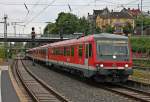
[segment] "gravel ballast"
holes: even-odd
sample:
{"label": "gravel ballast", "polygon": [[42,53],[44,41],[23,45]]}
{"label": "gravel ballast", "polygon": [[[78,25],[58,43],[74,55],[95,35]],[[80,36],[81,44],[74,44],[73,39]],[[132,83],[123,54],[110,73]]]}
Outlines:
{"label": "gravel ballast", "polygon": [[127,98],[113,93],[109,91],[107,91],[98,87],[90,85],[86,83],[73,78],[69,75],[65,75],[63,74],[50,69],[48,67],[40,66],[41,65],[32,66],[32,62],[28,60],[24,61],[27,66],[31,71],[48,84],[52,87],[57,91],[59,92],[71,100],[71,101],[76,102],[137,102],[133,100]]}

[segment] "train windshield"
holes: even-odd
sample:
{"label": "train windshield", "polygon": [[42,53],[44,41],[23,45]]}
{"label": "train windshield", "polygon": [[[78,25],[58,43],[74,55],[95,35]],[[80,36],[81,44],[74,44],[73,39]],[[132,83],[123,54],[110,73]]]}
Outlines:
{"label": "train windshield", "polygon": [[97,43],[97,56],[98,60],[111,60],[124,61],[128,61],[129,59],[129,51],[128,44],[128,40],[98,40]]}

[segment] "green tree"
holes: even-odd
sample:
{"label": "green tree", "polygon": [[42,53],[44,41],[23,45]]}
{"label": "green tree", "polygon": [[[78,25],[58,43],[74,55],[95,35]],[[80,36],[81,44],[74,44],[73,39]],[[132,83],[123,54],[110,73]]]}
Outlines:
{"label": "green tree", "polygon": [[55,34],[59,32],[59,31],[55,23],[50,23],[45,27],[44,32],[44,36],[48,36],[48,34]]}
{"label": "green tree", "polygon": [[123,33],[127,35],[132,33],[133,31],[132,25],[128,22],[126,22],[126,24],[123,28]]}
{"label": "green tree", "polygon": [[106,32],[109,33],[113,33],[114,31],[114,27],[111,27],[111,25],[107,25],[106,28]]}
{"label": "green tree", "polygon": [[141,25],[143,21],[143,25],[144,27],[150,25],[150,17],[148,16],[141,16],[137,17],[137,19],[135,21],[136,26],[138,27],[142,26]]}
{"label": "green tree", "polygon": [[98,34],[96,33],[101,33],[102,32],[100,28],[98,27],[97,27],[94,32],[94,33]]}
{"label": "green tree", "polygon": [[72,34],[76,32],[80,33],[84,33],[85,35],[90,34],[90,24],[86,18],[84,17],[79,18],[75,15],[74,14],[61,12],[62,13],[59,13],[55,23],[51,23],[46,26],[44,30],[44,35],[42,36],[47,36],[47,34],[60,34],[58,33],[65,34]]}
{"label": "green tree", "polygon": [[78,31],[79,19],[77,18],[78,17],[70,13],[65,13],[63,12],[59,14],[57,19],[56,20],[56,25],[59,30],[60,33],[68,34],[72,34],[77,31]]}
{"label": "green tree", "polygon": [[86,35],[90,34],[90,22],[89,24],[88,19],[87,21],[85,17],[83,17],[79,19],[78,32],[84,33]]}

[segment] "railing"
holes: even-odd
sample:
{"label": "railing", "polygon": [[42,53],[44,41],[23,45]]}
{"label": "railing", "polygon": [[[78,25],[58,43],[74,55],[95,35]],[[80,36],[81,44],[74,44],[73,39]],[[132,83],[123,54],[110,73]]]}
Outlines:
{"label": "railing", "polygon": [[[52,38],[56,39],[54,38],[59,39],[60,37],[60,35],[58,34],[45,34],[44,36],[40,34],[36,34],[35,39],[48,39]],[[7,34],[7,38],[31,38],[31,34],[14,34],[16,35],[12,34]],[[62,34],[62,38],[65,39],[71,39],[76,38],[82,35],[72,34]],[[0,36],[0,38],[4,38],[4,34],[1,33]]]}

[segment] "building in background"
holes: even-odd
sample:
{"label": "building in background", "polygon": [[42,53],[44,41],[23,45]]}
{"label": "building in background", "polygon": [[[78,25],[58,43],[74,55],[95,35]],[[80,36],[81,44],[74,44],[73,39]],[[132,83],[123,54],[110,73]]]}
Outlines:
{"label": "building in background", "polygon": [[130,13],[123,10],[122,10],[119,12],[114,12],[113,10],[109,11],[109,9],[107,7],[102,10],[93,10],[93,15],[89,15],[88,13],[88,18],[91,23],[92,21],[94,25],[95,24],[96,29],[98,27],[103,31],[101,32],[106,32],[107,28],[109,27],[113,28],[113,33],[119,34],[123,34],[123,28],[127,26],[127,27],[129,26],[133,28],[131,29],[133,29],[135,25],[134,22],[134,18]]}
{"label": "building in background", "polygon": [[133,16],[135,18],[137,18],[140,14],[141,16],[141,12],[139,8],[137,9],[131,8],[133,9],[129,8],[127,9],[125,8],[124,8],[120,11],[122,12],[126,12]]}

